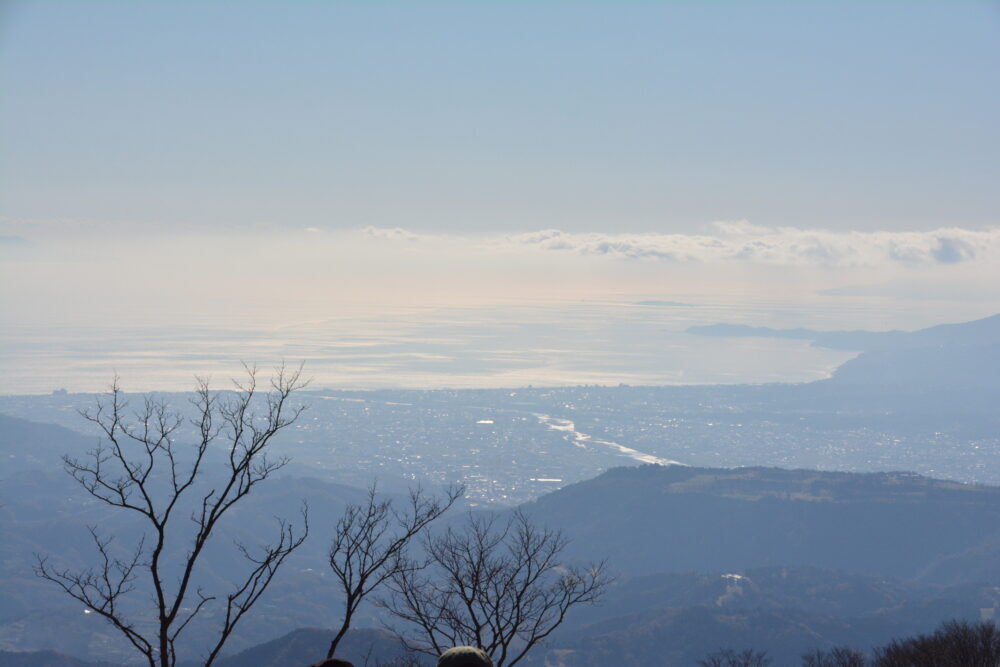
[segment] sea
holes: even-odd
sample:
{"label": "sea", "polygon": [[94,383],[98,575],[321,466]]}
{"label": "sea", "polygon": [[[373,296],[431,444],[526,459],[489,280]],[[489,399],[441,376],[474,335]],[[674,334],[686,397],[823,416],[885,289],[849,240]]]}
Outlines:
{"label": "sea", "polygon": [[375,303],[323,313],[316,309],[274,317],[273,313],[151,320],[34,325],[0,322],[0,394],[103,391],[117,375],[126,391],[190,390],[198,377],[207,377],[218,387],[241,374],[244,363],[269,372],[276,365],[302,366],[314,389],[523,387],[528,386],[733,384],[812,381],[826,377],[857,352],[819,348],[806,339],[704,337],[687,332],[691,326],[724,323],[785,328],[885,330],[937,323],[914,315],[907,304],[898,302],[727,298],[667,300],[640,298],[504,303],[449,307],[412,305],[384,308]]}

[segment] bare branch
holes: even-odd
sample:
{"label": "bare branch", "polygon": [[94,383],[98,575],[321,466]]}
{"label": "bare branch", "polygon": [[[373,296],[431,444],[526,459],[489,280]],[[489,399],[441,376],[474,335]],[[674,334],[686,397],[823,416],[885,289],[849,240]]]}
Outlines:
{"label": "bare branch", "polygon": [[409,649],[435,656],[451,645],[472,645],[487,651],[497,667],[515,665],[562,623],[570,609],[579,604],[597,602],[613,579],[604,562],[582,568],[565,565],[561,556],[568,543],[561,531],[536,527],[525,514],[517,510],[502,522],[497,515],[469,515],[461,531],[450,528],[441,535],[424,540],[429,561],[425,567],[409,567],[395,572],[388,583],[390,596],[379,603],[408,628],[399,635]]}
{"label": "bare branch", "polygon": [[120,600],[134,589],[135,571],[140,565],[143,553],[143,542],[141,541],[128,559],[123,560],[113,557],[110,552],[111,538],[101,539],[95,527],[88,527],[100,560],[98,567],[78,572],[55,568],[49,565],[48,558],[36,554],[35,575],[54,583],[66,593],[83,604],[91,611],[106,619],[122,632],[133,646],[153,665],[154,650],[152,644],[136,630],[133,622],[129,621],[119,607]]}
{"label": "bare branch", "polygon": [[410,542],[429,525],[447,511],[464,494],[464,487],[456,486],[449,488],[441,498],[430,495],[420,488],[411,489],[405,508],[399,510],[389,499],[379,499],[377,487],[374,483],[369,489],[364,503],[348,506],[337,524],[329,553],[329,563],[345,596],[345,605],[342,623],[327,652],[327,659],[332,658],[339,643],[350,627],[354,614],[365,599],[388,580],[413,567],[405,552]]}
{"label": "bare branch", "polygon": [[294,527],[283,519],[279,519],[279,534],[277,543],[261,547],[259,556],[255,556],[242,544],[237,544],[237,548],[246,560],[255,566],[240,586],[226,596],[225,620],[218,640],[205,662],[206,666],[211,665],[216,658],[238,623],[265,591],[281,565],[290,554],[303,544],[308,535],[308,509],[304,505],[302,509],[303,529],[301,535],[296,535]]}
{"label": "bare branch", "polygon": [[[174,440],[185,421],[163,401],[146,395],[138,408],[132,412],[116,376],[106,397],[81,415],[100,429],[105,441],[79,458],[63,457],[65,469],[89,495],[109,506],[139,514],[147,532],[127,559],[112,556],[111,541],[90,530],[99,561],[97,567],[77,572],[52,567],[46,557],[39,557],[34,570],[39,577],[51,581],[120,630],[151,666],[169,667],[177,663],[176,642],[192,621],[218,598],[199,589],[192,593],[191,584],[204,549],[227,510],[288,462],[287,458],[269,459],[267,450],[273,437],[296,420],[303,408],[288,405],[290,396],[305,386],[301,366],[292,371],[281,365],[272,377],[269,391],[258,392],[256,369],[245,365],[246,378],[235,382],[236,393],[222,397],[210,390],[208,381],[199,377],[192,404],[196,416],[189,422],[196,434],[193,442],[180,448]],[[302,544],[308,533],[307,523],[299,535],[288,522],[281,521],[278,542],[261,547],[258,556],[239,548],[252,565],[250,573],[226,598],[225,622],[206,664],[210,664],[243,616],[257,602],[288,555]],[[140,580],[152,594],[153,606],[144,617],[155,620],[155,630],[144,634],[123,614],[122,603],[131,596]],[[229,462],[215,487],[184,501],[202,477],[207,452],[215,446],[225,447]],[[194,505],[192,530],[186,538],[173,526],[174,511],[182,505]],[[190,539],[188,550],[168,545],[168,524],[170,540]],[[186,555],[166,562],[163,555],[180,551]]]}

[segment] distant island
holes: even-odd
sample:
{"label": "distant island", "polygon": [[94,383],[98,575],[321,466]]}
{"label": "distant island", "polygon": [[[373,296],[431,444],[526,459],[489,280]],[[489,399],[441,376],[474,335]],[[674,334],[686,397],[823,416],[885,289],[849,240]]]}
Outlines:
{"label": "distant island", "polygon": [[956,346],[993,344],[1000,340],[1000,314],[967,323],[940,325],[911,332],[895,330],[882,332],[860,330],[844,331],[820,331],[802,328],[781,329],[722,323],[689,327],[686,332],[694,335],[712,337],[756,337],[810,340],[816,346],[839,350],[862,351],[882,350],[890,348],[913,348],[939,346]]}
{"label": "distant island", "polygon": [[877,332],[860,330],[848,331],[820,331],[802,328],[781,329],[734,324],[719,323],[710,325],[694,326],[687,329],[687,333],[708,337],[749,337],[810,340],[816,346],[841,350],[859,351],[871,349],[875,347],[885,347],[901,341],[909,333],[901,331]]}

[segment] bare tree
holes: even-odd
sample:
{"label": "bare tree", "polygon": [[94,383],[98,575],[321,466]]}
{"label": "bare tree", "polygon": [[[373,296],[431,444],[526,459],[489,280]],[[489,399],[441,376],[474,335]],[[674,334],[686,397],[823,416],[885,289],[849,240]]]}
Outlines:
{"label": "bare tree", "polygon": [[[200,557],[223,516],[258,484],[286,465],[288,458],[269,458],[267,448],[274,435],[294,422],[303,408],[289,406],[289,395],[305,386],[300,367],[292,372],[282,367],[275,372],[268,391],[258,390],[256,369],[247,366],[245,381],[234,381],[235,391],[223,395],[210,391],[207,380],[199,380],[193,404],[195,417],[190,423],[196,431],[191,448],[179,446],[174,439],[186,420],[162,401],[146,396],[141,408],[132,413],[116,377],[107,399],[98,401],[95,409],[81,413],[102,431],[105,441],[80,459],[65,455],[64,468],[91,496],[108,505],[138,515],[144,527],[143,537],[125,557],[93,527],[89,528],[99,557],[96,566],[79,572],[52,566],[47,557],[37,556],[35,574],[60,586],[65,592],[114,625],[143,656],[151,667],[176,665],[178,638],[206,606],[220,607],[221,629],[204,662],[210,666],[242,617],[257,602],[288,555],[301,545],[309,531],[305,507],[301,533],[285,520],[279,520],[277,542],[253,550],[238,542],[235,547],[246,561],[249,573],[221,598],[219,605],[211,605],[217,598],[194,585]],[[227,462],[221,475],[210,480],[210,491],[199,485],[210,450],[223,453]],[[141,601],[150,592],[153,609],[137,613],[135,597]],[[184,535],[182,517],[188,510],[193,527]],[[140,579],[150,590],[135,591]]]}
{"label": "bare tree", "polygon": [[921,634],[911,638],[893,640],[887,645],[876,649],[872,664],[878,667],[1000,667],[1000,629],[995,623],[988,621],[975,623],[954,620],[946,622],[931,634]]}
{"label": "bare tree", "polygon": [[450,508],[464,492],[464,487],[455,486],[448,489],[443,498],[432,497],[419,488],[411,489],[405,509],[397,510],[391,499],[380,499],[374,484],[368,490],[366,501],[360,504],[349,505],[338,522],[329,553],[329,563],[345,595],[344,617],[342,623],[327,652],[327,659],[332,658],[339,643],[350,627],[353,616],[364,599],[388,580],[410,565],[405,556],[406,548],[421,531]]}
{"label": "bare tree", "polygon": [[846,647],[836,647],[828,651],[816,650],[802,656],[802,667],[865,667],[868,663],[865,654],[860,651]]}
{"label": "bare tree", "polygon": [[516,511],[503,521],[495,515],[470,515],[463,527],[423,539],[427,562],[397,569],[387,586],[391,593],[379,603],[406,625],[398,634],[409,650],[436,656],[454,645],[472,645],[486,650],[497,667],[514,666],[538,643],[550,635],[565,619],[568,611],[578,604],[596,602],[612,580],[603,561],[582,569],[562,563],[562,554],[569,541],[560,531],[536,527],[522,511]]}
{"label": "bare tree", "polygon": [[723,649],[712,653],[697,662],[702,667],[767,667],[772,662],[765,651],[758,651],[751,649],[744,649],[739,651],[732,649]]}

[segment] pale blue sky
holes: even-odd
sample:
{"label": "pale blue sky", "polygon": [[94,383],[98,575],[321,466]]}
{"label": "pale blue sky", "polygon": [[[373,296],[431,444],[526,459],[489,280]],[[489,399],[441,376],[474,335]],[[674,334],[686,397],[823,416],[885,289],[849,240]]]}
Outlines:
{"label": "pale blue sky", "polygon": [[553,227],[569,231],[692,232],[715,220],[748,219],[752,224],[840,230],[922,230],[954,225],[972,228],[997,225],[1000,207],[1000,4],[994,2],[579,3],[301,2],[55,2],[6,0],[0,11],[0,215],[6,221],[77,220],[178,226],[357,228],[363,225],[454,232],[522,231]]}

